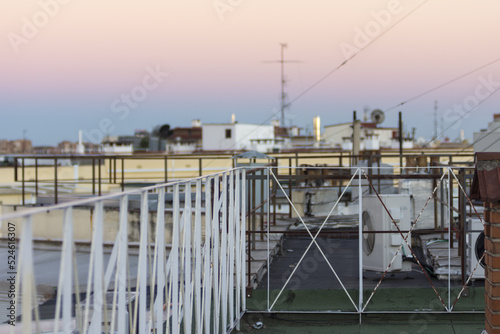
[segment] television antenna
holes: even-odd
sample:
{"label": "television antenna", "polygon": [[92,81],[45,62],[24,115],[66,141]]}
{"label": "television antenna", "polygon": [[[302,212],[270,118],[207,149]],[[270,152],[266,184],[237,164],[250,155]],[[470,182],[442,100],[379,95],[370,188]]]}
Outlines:
{"label": "television antenna", "polygon": [[286,103],[286,101],[287,95],[285,91],[285,87],[287,80],[285,79],[284,64],[287,63],[301,63],[301,61],[291,60],[284,60],[284,50],[287,46],[287,44],[285,43],[280,43],[281,49],[281,58],[280,60],[272,61],[263,61],[266,63],[280,63],[281,65],[281,96],[280,100],[281,100],[280,106],[281,114],[281,122],[280,126],[285,128],[285,111],[290,105]]}

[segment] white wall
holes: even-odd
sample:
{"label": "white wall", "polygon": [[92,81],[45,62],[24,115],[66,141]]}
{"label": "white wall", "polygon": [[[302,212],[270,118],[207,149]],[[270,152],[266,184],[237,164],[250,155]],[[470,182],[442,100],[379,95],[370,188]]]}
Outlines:
{"label": "white wall", "polygon": [[[352,123],[344,123],[325,127],[323,136],[323,140],[328,143],[332,146],[341,146],[343,142],[343,137],[352,137]],[[380,147],[390,148],[392,141],[392,135],[395,128],[361,128],[361,138],[364,139],[367,137],[366,134],[367,132],[378,136]]]}
{"label": "white wall", "polygon": [[[254,149],[251,142],[252,139],[274,139],[274,127],[270,125],[264,125],[242,124],[237,123],[233,124],[206,124],[202,126],[203,130],[203,138],[202,143],[203,150],[250,150]],[[231,138],[225,138],[226,133],[226,129],[231,129]]]}
{"label": "white wall", "polygon": [[473,133],[474,147],[474,152],[500,152],[500,121],[492,121],[494,122],[489,122],[487,131],[477,132]]}
{"label": "white wall", "polygon": [[342,124],[334,125],[324,127],[323,140],[328,143],[332,146],[338,146],[342,145],[343,137],[348,137],[352,136],[352,123],[346,123]]}
{"label": "white wall", "polygon": [[[234,137],[234,124],[203,124],[202,127],[203,138],[202,139],[202,149],[207,151],[214,150],[226,150],[230,148],[235,142]],[[225,129],[231,129],[232,134],[231,138],[225,138]]]}

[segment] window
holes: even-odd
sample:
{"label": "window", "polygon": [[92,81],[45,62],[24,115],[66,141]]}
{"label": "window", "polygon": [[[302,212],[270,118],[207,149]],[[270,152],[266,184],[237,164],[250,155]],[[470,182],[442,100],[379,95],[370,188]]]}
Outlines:
{"label": "window", "polygon": [[225,132],[225,138],[231,138],[231,129],[226,129]]}

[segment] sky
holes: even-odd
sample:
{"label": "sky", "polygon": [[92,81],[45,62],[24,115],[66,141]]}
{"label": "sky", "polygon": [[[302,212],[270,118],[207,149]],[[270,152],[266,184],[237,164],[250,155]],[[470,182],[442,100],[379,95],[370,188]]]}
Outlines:
{"label": "sky", "polygon": [[[431,138],[434,134],[434,107],[437,100],[438,134],[454,141],[464,129],[466,138],[472,139],[472,133],[486,127],[493,114],[499,112],[500,62],[500,50],[498,46],[500,1],[496,0],[467,1],[463,0],[319,0],[315,1],[283,0],[107,0],[3,0],[0,7],[0,139],[31,139],[34,145],[54,145],[63,140],[78,141],[78,130],[84,130],[84,141],[96,141],[104,135],[132,134],[135,129],[151,130],[156,125],[189,126],[194,118],[206,123],[229,122],[233,112],[238,122],[262,124],[280,116],[280,64],[271,62],[280,59],[281,43],[287,44],[284,53],[285,60],[296,61],[285,64],[286,92],[290,104],[285,121],[311,132],[314,115],[321,116],[321,126],[351,121],[353,109],[361,116],[377,108],[386,112],[386,119],[382,126],[396,127],[398,111],[402,111],[405,129],[409,131],[415,126],[417,137]],[[421,96],[425,92],[491,62],[492,64]]]}

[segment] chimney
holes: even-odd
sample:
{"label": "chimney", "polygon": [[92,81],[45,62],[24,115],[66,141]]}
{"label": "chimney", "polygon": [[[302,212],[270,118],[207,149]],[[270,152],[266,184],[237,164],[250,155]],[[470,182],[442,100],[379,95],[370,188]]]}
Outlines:
{"label": "chimney", "polygon": [[235,124],[236,122],[236,117],[234,113],[232,114],[231,115],[231,124]]}
{"label": "chimney", "polygon": [[79,139],[77,147],[77,153],[80,154],[84,154],[85,152],[85,148],[83,144],[82,137],[82,130],[79,130]]}

